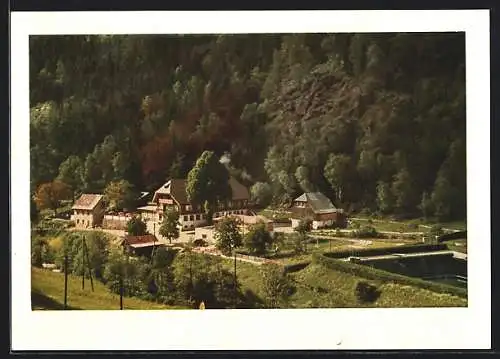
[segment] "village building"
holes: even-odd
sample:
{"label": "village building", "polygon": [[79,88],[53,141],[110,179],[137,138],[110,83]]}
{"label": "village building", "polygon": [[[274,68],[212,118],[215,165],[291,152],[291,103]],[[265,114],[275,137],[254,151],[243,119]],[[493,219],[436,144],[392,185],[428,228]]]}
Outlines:
{"label": "village building", "polygon": [[119,243],[123,248],[125,252],[130,254],[144,256],[151,256],[154,249],[165,245],[161,243],[154,235],[148,234],[147,235],[137,236],[127,236],[123,237]]}
{"label": "village building", "polygon": [[304,193],[293,201],[292,209],[292,228],[296,228],[299,224],[300,220],[308,218],[312,219],[312,228],[317,229],[335,225],[341,228],[345,228],[347,223],[345,212],[341,209],[336,208],[331,201],[322,192],[307,192],[309,193]]}
{"label": "village building", "polygon": [[105,207],[104,209],[103,195],[97,194],[82,194],[75,202],[72,208],[73,213],[70,220],[74,221],[76,228],[93,228],[101,225],[103,220]]}
{"label": "village building", "polygon": [[[163,220],[163,213],[168,209],[175,209],[179,214],[180,230],[192,230],[207,223],[207,218],[201,205],[195,205],[189,202],[186,190],[186,179],[171,179],[164,184],[154,193],[152,201],[148,205],[137,208],[143,220],[160,224]],[[250,195],[248,189],[231,176],[229,182],[232,192],[232,198],[225,203],[220,203],[214,213],[214,217],[222,216],[232,214],[246,214]]]}

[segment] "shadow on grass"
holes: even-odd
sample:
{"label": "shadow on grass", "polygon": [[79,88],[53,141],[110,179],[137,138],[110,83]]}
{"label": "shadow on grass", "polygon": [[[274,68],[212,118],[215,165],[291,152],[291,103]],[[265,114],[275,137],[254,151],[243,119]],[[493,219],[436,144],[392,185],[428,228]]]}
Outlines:
{"label": "shadow on grass", "polygon": [[[64,305],[61,303],[39,292],[32,290],[31,292],[31,296],[32,310],[64,310]],[[81,310],[77,307],[73,307],[68,305],[66,310]]]}

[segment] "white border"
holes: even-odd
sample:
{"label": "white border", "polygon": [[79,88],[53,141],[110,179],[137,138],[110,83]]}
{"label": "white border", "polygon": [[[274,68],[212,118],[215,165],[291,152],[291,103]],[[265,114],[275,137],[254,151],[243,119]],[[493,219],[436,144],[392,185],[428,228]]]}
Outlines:
{"label": "white border", "polygon": [[[12,185],[12,350],[80,350],[241,349],[483,349],[490,348],[490,227],[489,62],[489,10],[442,10],[438,11],[307,11],[229,12],[118,12],[11,13],[12,135]],[[467,120],[469,303],[468,308],[391,309],[315,309],[293,310],[143,311],[125,311],[32,312],[30,307],[29,182],[29,125],[28,36],[32,34],[226,33],[309,32],[426,32],[431,31],[466,31]]]}

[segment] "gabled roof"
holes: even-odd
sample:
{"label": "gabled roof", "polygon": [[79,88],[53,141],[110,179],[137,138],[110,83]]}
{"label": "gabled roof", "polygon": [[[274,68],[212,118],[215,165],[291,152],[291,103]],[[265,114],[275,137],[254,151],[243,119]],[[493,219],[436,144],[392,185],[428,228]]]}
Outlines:
{"label": "gabled roof", "polygon": [[248,200],[250,196],[249,197],[249,192],[247,188],[236,180],[234,177],[230,177],[229,183],[231,187],[232,191],[232,200]]}
{"label": "gabled roof", "polygon": [[148,235],[136,236],[125,236],[123,239],[122,244],[125,244],[133,246],[136,245],[144,245],[149,244],[153,245],[153,243],[159,243],[159,242],[154,235],[150,234],[146,234]]}
{"label": "gabled roof", "polygon": [[86,210],[93,210],[98,203],[102,200],[103,196],[104,195],[96,194],[83,194],[77,199],[72,207],[72,209]]}
{"label": "gabled roof", "polygon": [[[186,179],[171,179],[164,184],[157,190],[155,192],[153,199],[154,202],[159,194],[167,194],[173,197],[178,203],[182,205],[189,204],[188,198],[186,190]],[[248,189],[234,178],[230,177],[229,181],[232,191],[232,200],[249,200],[249,193]]]}
{"label": "gabled roof", "polygon": [[294,202],[306,202],[311,205],[312,209],[315,213],[327,213],[336,212],[337,208],[333,204],[323,193],[319,192],[307,192],[309,193],[304,193],[300,196],[295,199]]}
{"label": "gabled roof", "polygon": [[154,192],[153,201],[156,201],[157,196],[160,194],[167,194],[173,197],[180,204],[189,204],[189,201],[187,200],[186,185],[186,180],[182,179],[171,179],[165,183],[158,189]]}

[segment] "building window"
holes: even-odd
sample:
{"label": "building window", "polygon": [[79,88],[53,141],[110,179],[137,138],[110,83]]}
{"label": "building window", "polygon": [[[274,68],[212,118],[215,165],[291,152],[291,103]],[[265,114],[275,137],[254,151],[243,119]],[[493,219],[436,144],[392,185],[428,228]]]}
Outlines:
{"label": "building window", "polygon": [[188,216],[186,215],[184,215],[183,218],[184,221],[188,221]]}
{"label": "building window", "polygon": [[196,220],[200,220],[200,216],[198,213],[196,216]]}
{"label": "building window", "polygon": [[190,215],[189,218],[190,221],[193,221],[194,220],[194,216],[192,215]]}
{"label": "building window", "polygon": [[207,237],[207,235],[206,234],[202,234],[202,239],[206,239]]}

